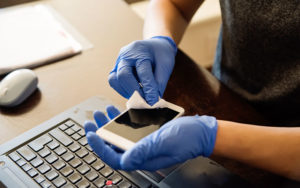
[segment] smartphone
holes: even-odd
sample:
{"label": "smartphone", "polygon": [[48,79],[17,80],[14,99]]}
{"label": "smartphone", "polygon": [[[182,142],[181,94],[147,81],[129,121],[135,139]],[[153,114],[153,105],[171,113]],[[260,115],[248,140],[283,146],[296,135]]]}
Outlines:
{"label": "smartphone", "polygon": [[126,150],[130,149],[137,142],[141,139],[148,135],[157,130],[167,122],[180,116],[184,113],[184,109],[181,107],[174,104],[168,102],[168,107],[161,108],[147,109],[129,109],[119,115],[98,130],[97,133],[100,137],[109,143],[114,145],[121,149]]}

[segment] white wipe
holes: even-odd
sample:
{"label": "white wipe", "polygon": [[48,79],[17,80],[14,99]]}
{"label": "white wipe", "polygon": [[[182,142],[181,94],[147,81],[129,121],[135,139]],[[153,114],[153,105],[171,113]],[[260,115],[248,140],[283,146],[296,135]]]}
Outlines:
{"label": "white wipe", "polygon": [[168,103],[163,99],[160,98],[159,101],[152,106],[149,105],[140,95],[136,90],[131,97],[129,99],[126,104],[127,109],[145,109],[160,108],[164,108],[168,107]]}

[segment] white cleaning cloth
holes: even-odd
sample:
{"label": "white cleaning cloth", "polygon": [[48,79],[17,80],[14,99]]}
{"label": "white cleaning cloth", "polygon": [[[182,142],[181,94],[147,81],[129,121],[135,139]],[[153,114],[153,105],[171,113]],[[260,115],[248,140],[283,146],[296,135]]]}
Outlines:
{"label": "white cleaning cloth", "polygon": [[127,109],[145,109],[160,108],[164,108],[168,107],[168,103],[163,99],[160,98],[159,101],[152,106],[149,105],[140,95],[136,90],[131,97],[129,99],[126,104]]}

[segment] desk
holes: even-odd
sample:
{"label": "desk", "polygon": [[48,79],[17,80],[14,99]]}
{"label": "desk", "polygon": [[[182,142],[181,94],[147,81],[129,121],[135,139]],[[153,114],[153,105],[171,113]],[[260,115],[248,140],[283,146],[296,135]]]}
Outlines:
{"label": "desk", "polygon": [[[39,78],[39,90],[34,93],[25,103],[16,108],[0,110],[0,129],[5,131],[0,131],[0,144],[1,144],[28,130],[52,117],[92,96],[101,95],[108,98],[116,104],[123,106],[126,101],[110,88],[107,81],[108,74],[114,65],[115,60],[121,47],[134,40],[142,39],[142,20],[131,11],[123,1],[119,0],[51,0],[44,0],[43,3],[51,5],[54,8],[62,15],[84,36],[93,43],[94,48],[83,52],[82,54],[63,60],[60,62],[37,68],[35,70]],[[217,80],[206,70],[198,66],[184,54],[179,51],[176,58],[176,65],[166,90],[165,97],[168,100],[184,107],[186,111],[186,115],[201,114],[215,115],[217,118],[248,123],[267,123],[267,121],[253,110],[250,106],[230,91]],[[256,185],[265,186],[265,185],[272,186],[281,185],[282,179],[276,176],[241,164],[230,160],[214,157],[215,160],[233,172],[238,174]]]}

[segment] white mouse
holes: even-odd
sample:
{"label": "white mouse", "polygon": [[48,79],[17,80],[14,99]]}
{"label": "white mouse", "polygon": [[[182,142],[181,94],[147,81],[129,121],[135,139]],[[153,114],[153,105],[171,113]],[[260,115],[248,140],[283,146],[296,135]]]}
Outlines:
{"label": "white mouse", "polygon": [[19,105],[21,103],[33,93],[37,87],[38,79],[36,75],[32,70],[26,69],[20,69],[12,72],[7,75],[0,83],[0,106],[11,107]]}

